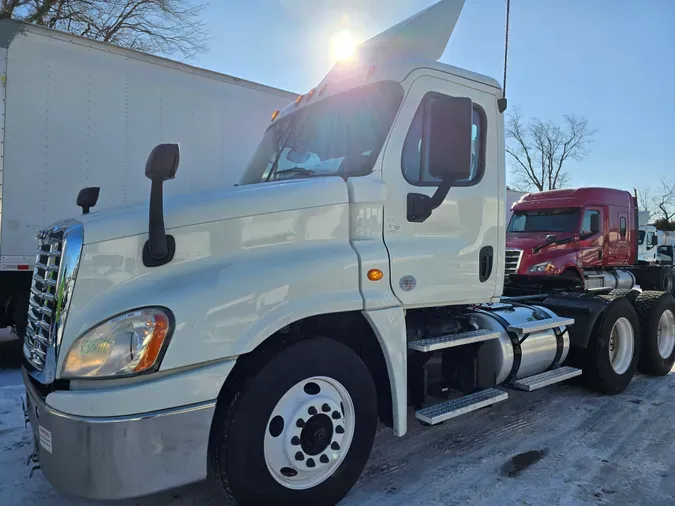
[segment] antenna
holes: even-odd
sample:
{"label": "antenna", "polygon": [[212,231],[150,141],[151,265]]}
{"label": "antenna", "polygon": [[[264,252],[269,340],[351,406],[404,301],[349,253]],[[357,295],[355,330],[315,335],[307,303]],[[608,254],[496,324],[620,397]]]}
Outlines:
{"label": "antenna", "polygon": [[503,97],[498,100],[498,108],[500,113],[503,113],[507,108],[506,90],[507,80],[507,71],[508,51],[509,29],[510,4],[510,0],[506,0],[506,14],[505,37],[504,67],[503,84]]}

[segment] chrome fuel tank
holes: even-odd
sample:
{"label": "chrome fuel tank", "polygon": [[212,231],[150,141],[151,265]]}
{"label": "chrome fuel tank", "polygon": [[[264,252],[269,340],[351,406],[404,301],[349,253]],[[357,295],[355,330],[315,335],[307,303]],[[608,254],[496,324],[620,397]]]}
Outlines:
{"label": "chrome fuel tank", "polygon": [[[556,362],[561,363],[565,360],[569,351],[569,337],[566,326],[531,333],[524,338],[520,337],[515,344],[507,330],[507,326],[557,316],[550,310],[540,306],[533,306],[499,304],[481,306],[470,314],[481,328],[500,332],[500,337],[484,344],[487,354],[495,365],[495,372],[496,384],[502,384],[506,379],[515,380],[531,376],[547,370]],[[520,352],[516,352],[519,346]]]}

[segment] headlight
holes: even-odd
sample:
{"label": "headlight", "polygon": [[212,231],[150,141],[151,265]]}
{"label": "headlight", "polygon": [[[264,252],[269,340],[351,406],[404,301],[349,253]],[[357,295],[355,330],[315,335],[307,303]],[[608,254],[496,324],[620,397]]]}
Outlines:
{"label": "headlight", "polygon": [[144,308],[117,316],[91,329],[77,339],[70,348],[66,357],[63,373],[63,378],[93,378],[126,376],[154,370],[158,367],[171,328],[172,316],[168,310],[159,308]]}
{"label": "headlight", "polygon": [[538,273],[557,274],[558,270],[554,265],[549,262],[545,262],[537,264],[531,266],[528,270],[528,272]]}

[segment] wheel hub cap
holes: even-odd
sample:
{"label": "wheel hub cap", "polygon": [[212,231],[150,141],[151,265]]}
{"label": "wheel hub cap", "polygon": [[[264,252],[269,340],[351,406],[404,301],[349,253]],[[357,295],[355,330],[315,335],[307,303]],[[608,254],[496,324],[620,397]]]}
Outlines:
{"label": "wheel hub cap", "polygon": [[675,347],[675,316],[672,311],[667,310],[662,313],[659,321],[658,328],[657,342],[660,356],[664,359],[668,359],[672,354]]}
{"label": "wheel hub cap", "polygon": [[609,355],[611,366],[617,374],[623,374],[629,369],[633,359],[634,349],[634,333],[633,328],[630,322],[627,318],[622,317],[615,322],[612,328],[609,341]]}
{"label": "wheel hub cap", "polygon": [[264,443],[265,459],[268,469],[277,482],[290,489],[299,490],[311,488],[323,482],[335,472],[345,458],[353,438],[354,430],[354,409],[352,399],[343,385],[336,380],[326,377],[313,377],[298,383],[289,389],[279,401],[271,414],[265,434]]}
{"label": "wheel hub cap", "polygon": [[329,445],[332,441],[333,431],[333,425],[330,417],[324,414],[320,414],[311,417],[306,423],[300,434],[301,446],[302,450],[308,455],[312,456],[322,453]]}

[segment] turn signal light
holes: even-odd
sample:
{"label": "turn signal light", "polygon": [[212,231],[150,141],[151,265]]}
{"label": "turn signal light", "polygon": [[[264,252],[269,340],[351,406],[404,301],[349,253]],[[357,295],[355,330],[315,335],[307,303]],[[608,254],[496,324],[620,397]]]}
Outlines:
{"label": "turn signal light", "polygon": [[378,281],[382,279],[384,275],[384,274],[381,270],[377,269],[372,269],[368,271],[367,276],[369,280],[374,281]]}
{"label": "turn signal light", "polygon": [[279,116],[280,112],[281,111],[277,110],[272,114],[271,120],[272,122]]}

